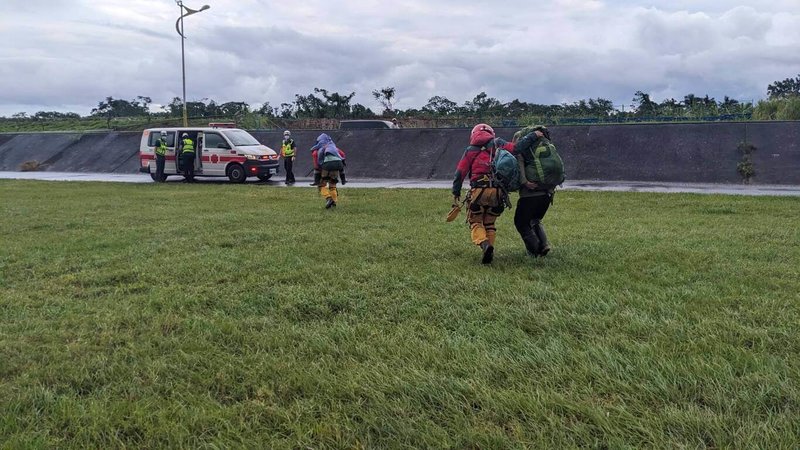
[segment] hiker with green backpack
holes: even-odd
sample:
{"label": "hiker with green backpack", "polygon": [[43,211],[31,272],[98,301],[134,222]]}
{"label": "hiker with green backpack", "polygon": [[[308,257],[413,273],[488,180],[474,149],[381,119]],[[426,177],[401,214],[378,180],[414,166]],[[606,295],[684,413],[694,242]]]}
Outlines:
{"label": "hiker with green backpack", "polygon": [[563,162],[551,141],[549,130],[543,126],[532,126],[516,132],[513,139],[514,148],[513,152],[518,159],[520,180],[519,197],[514,218],[515,226],[523,241],[529,255],[536,257],[547,255],[551,248],[543,226],[541,222],[553,201],[556,186],[563,183],[565,177]]}

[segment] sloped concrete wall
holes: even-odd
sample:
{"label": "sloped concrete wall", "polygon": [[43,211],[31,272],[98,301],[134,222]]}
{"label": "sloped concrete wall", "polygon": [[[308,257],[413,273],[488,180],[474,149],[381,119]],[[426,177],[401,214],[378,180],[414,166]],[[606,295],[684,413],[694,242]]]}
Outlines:
{"label": "sloped concrete wall", "polygon": [[[606,125],[551,127],[551,134],[566,164],[568,180],[585,180],[741,183],[736,167],[741,158],[736,146],[745,139],[756,146],[753,161],[757,174],[753,182],[765,184],[800,184],[800,122],[760,122],[746,123]],[[326,131],[347,154],[347,171],[351,177],[435,179],[450,179],[468,140],[469,129],[401,129],[397,130],[360,130]],[[132,173],[137,171],[140,133],[54,133],[0,134],[0,171],[16,171],[23,162],[34,160],[44,164],[43,170],[74,172],[103,172]],[[299,148],[294,170],[297,176],[306,175],[311,169],[310,148],[321,131],[292,131]],[[261,142],[277,150],[282,139],[282,131],[251,133]],[[510,139],[516,129],[497,128],[498,136]]]}
{"label": "sloped concrete wall", "polygon": [[138,148],[142,133],[102,132],[104,133],[38,133],[0,134],[0,171],[17,171],[22,163],[35,160],[43,166],[42,170],[67,172],[122,173],[135,172],[138,168]]}

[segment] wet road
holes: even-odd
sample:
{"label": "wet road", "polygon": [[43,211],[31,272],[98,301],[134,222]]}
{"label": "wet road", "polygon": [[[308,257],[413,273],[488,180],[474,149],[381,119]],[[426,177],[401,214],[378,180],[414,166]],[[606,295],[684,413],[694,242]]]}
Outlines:
{"label": "wet road", "polygon": [[[682,193],[779,196],[800,196],[800,186],[780,185],[740,185],[697,183],[628,182],[590,181],[576,181],[566,181],[563,190],[633,192]],[[54,181],[90,181],[136,183],[153,183],[148,174],[71,173],[61,172],[0,172],[0,179],[20,179]],[[449,189],[452,183],[445,180],[408,180],[368,179],[358,178],[347,183],[346,188],[416,188]],[[247,184],[280,187],[285,186],[280,179],[262,183],[253,177]],[[222,177],[208,178],[198,177],[198,182],[204,184],[230,183],[227,179]],[[310,187],[311,178],[298,178],[295,187]],[[182,179],[173,176],[167,183],[181,183]]]}

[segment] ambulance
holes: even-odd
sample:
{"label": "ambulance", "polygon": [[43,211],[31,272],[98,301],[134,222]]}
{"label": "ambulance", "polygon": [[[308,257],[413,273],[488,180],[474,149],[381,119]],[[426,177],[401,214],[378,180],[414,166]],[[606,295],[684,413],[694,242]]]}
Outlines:
{"label": "ambulance", "polygon": [[185,132],[195,144],[195,176],[228,177],[232,182],[242,183],[249,177],[256,177],[264,182],[278,173],[279,155],[272,149],[259,142],[245,130],[218,126],[200,128],[151,128],[143,131],[139,151],[140,165],[139,172],[149,173],[152,179],[156,181],[155,147],[162,131],[166,132],[166,137],[168,149],[165,162],[164,177],[183,174],[182,162],[179,154],[180,148],[176,146]]}

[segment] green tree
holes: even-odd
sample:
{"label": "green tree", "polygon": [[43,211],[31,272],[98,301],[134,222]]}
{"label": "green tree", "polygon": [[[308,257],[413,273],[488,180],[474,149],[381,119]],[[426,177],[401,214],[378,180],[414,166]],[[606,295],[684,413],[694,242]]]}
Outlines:
{"label": "green tree", "polygon": [[290,103],[284,103],[281,103],[279,112],[278,113],[279,117],[286,119],[294,118],[295,116],[294,105]]}
{"label": "green tree", "polygon": [[489,97],[485,92],[481,92],[473,98],[473,100],[465,102],[463,109],[463,112],[480,117],[492,115],[503,115],[503,106],[501,102],[495,98]]}
{"label": "green tree", "polygon": [[[351,107],[350,102],[355,95],[355,92],[345,95],[319,88],[314,88],[314,93],[303,96],[298,94],[295,95],[296,116],[299,118],[346,118],[350,116],[351,112]],[[314,94],[319,94],[323,97],[321,98]]]}
{"label": "green tree", "polygon": [[219,105],[219,111],[221,116],[230,117],[235,117],[239,115],[245,114],[249,112],[249,105],[244,102],[227,102]]}
{"label": "green tree", "polygon": [[769,99],[773,99],[784,98],[794,96],[800,96],[800,74],[795,78],[788,78],[781,81],[776,81],[768,86],[767,90]]}
{"label": "green tree", "polygon": [[37,120],[46,120],[69,119],[79,119],[80,115],[73,112],[63,113],[55,111],[40,111],[36,113],[30,117]]}
{"label": "green tree", "polygon": [[373,96],[382,106],[384,110],[383,113],[385,115],[389,115],[394,114],[393,100],[394,100],[396,93],[396,89],[393,87],[385,87],[378,90],[371,91]]}
{"label": "green tree", "polygon": [[352,106],[351,115],[350,117],[353,119],[367,119],[376,117],[376,114],[369,108],[358,103]]}
{"label": "green tree", "polygon": [[110,122],[112,118],[121,117],[150,116],[149,105],[151,101],[150,97],[139,96],[131,101],[120,99],[115,99],[109,96],[103,101],[99,102],[97,107],[91,110],[91,115],[96,116],[105,117],[107,121],[107,127],[110,128]]}
{"label": "green tree", "polygon": [[445,97],[435,96],[429,99],[427,104],[421,109],[427,113],[439,116],[445,116],[454,114],[457,110],[457,104]]}
{"label": "green tree", "polygon": [[657,112],[657,103],[651,100],[650,95],[641,91],[637,91],[634,96],[633,100],[636,111],[635,115],[641,117],[645,116],[649,117],[654,116]]}
{"label": "green tree", "polygon": [[256,112],[267,117],[275,117],[277,116],[278,112],[277,108],[272,107],[268,101],[267,101],[254,112]]}
{"label": "green tree", "polygon": [[323,100],[312,93],[304,96],[295,93],[295,100],[294,104],[295,108],[295,113],[297,118],[325,118],[326,111],[324,99]]}

